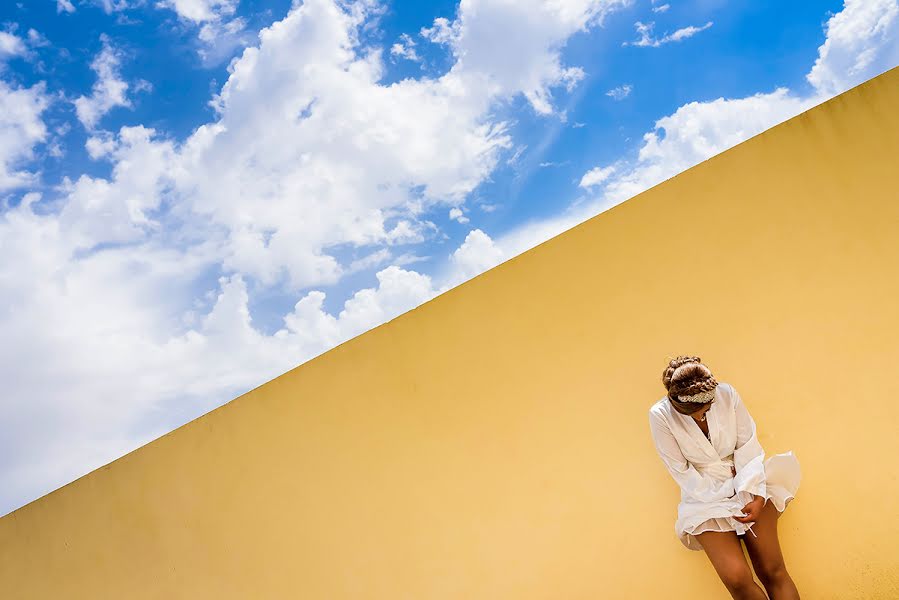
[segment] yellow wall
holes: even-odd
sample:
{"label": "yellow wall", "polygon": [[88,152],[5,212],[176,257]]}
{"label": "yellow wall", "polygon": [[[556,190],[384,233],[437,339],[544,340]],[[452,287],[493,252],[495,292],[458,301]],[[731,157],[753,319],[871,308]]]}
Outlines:
{"label": "yellow wall", "polygon": [[894,69],[562,234],[417,308],[316,358],[210,413],[0,519],[0,596],[12,599],[274,598],[391,600],[665,598],[729,598],[703,553],[688,551],[673,535],[678,491],[656,455],[649,436],[646,409],[665,393],[659,378],[669,355],[698,353],[720,380],[735,384],[750,407],[768,455],[792,449],[803,466],[803,485],[779,523],[787,564],[805,599],[899,598],[899,418],[899,168],[899,69]]}

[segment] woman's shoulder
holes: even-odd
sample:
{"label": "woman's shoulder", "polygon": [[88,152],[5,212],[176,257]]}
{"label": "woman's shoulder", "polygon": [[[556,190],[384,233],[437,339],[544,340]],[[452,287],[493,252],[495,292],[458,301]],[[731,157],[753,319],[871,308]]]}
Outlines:
{"label": "woman's shoulder", "polygon": [[667,400],[667,396],[663,396],[663,397],[657,400],[654,404],[650,406],[649,411],[649,416],[663,417],[667,414],[670,404]]}
{"label": "woman's shoulder", "polygon": [[730,398],[733,397],[735,391],[733,386],[730,382],[719,381],[717,387],[722,391],[724,395]]}
{"label": "woman's shoulder", "polygon": [[733,408],[737,400],[738,395],[737,395],[734,387],[731,383],[719,381],[716,390],[717,394],[727,407]]}

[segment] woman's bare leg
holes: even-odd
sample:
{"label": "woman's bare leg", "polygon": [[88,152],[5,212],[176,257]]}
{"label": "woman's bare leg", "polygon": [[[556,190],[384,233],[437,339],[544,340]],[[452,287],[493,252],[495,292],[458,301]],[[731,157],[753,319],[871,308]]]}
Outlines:
{"label": "woman's bare leg", "polygon": [[767,596],[754,580],[752,573],[744,555],[742,547],[736,533],[732,531],[727,532],[707,531],[696,536],[719,576],[733,598],[737,600],[767,600]]}
{"label": "woman's bare leg", "polygon": [[756,533],[756,538],[749,532],[742,536],[753,565],[756,574],[764,586],[771,600],[799,600],[800,596],[796,587],[786,568],[777,536],[777,521],[780,515],[773,503],[769,500],[762,509],[758,519],[752,526],[752,531]]}

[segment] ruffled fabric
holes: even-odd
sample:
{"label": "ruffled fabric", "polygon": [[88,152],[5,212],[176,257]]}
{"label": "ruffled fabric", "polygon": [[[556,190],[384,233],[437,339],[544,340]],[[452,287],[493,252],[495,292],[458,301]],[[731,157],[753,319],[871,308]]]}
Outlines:
{"label": "ruffled fabric", "polygon": [[[676,534],[684,546],[692,550],[702,550],[702,546],[695,536],[706,531],[735,531],[739,536],[749,531],[753,536],[752,523],[743,523],[732,518],[742,513],[742,507],[752,499],[752,493],[765,497],[765,502],[772,501],[777,510],[782,513],[791,500],[795,498],[801,479],[801,472],[798,460],[791,450],[784,453],[774,455],[763,462],[763,469],[757,471],[750,467],[742,480],[746,485],[736,485],[740,490],[731,498],[711,503],[687,503],[682,505],[675,527]],[[764,493],[746,491],[749,489],[760,490]],[[757,487],[760,479],[761,487]]]}

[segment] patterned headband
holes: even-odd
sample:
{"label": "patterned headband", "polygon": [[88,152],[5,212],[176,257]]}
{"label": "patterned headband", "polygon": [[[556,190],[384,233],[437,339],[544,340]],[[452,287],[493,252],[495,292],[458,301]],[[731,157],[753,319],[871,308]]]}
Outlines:
{"label": "patterned headband", "polygon": [[676,399],[680,402],[706,403],[712,401],[714,397],[714,389],[703,391],[693,395],[678,395]]}

